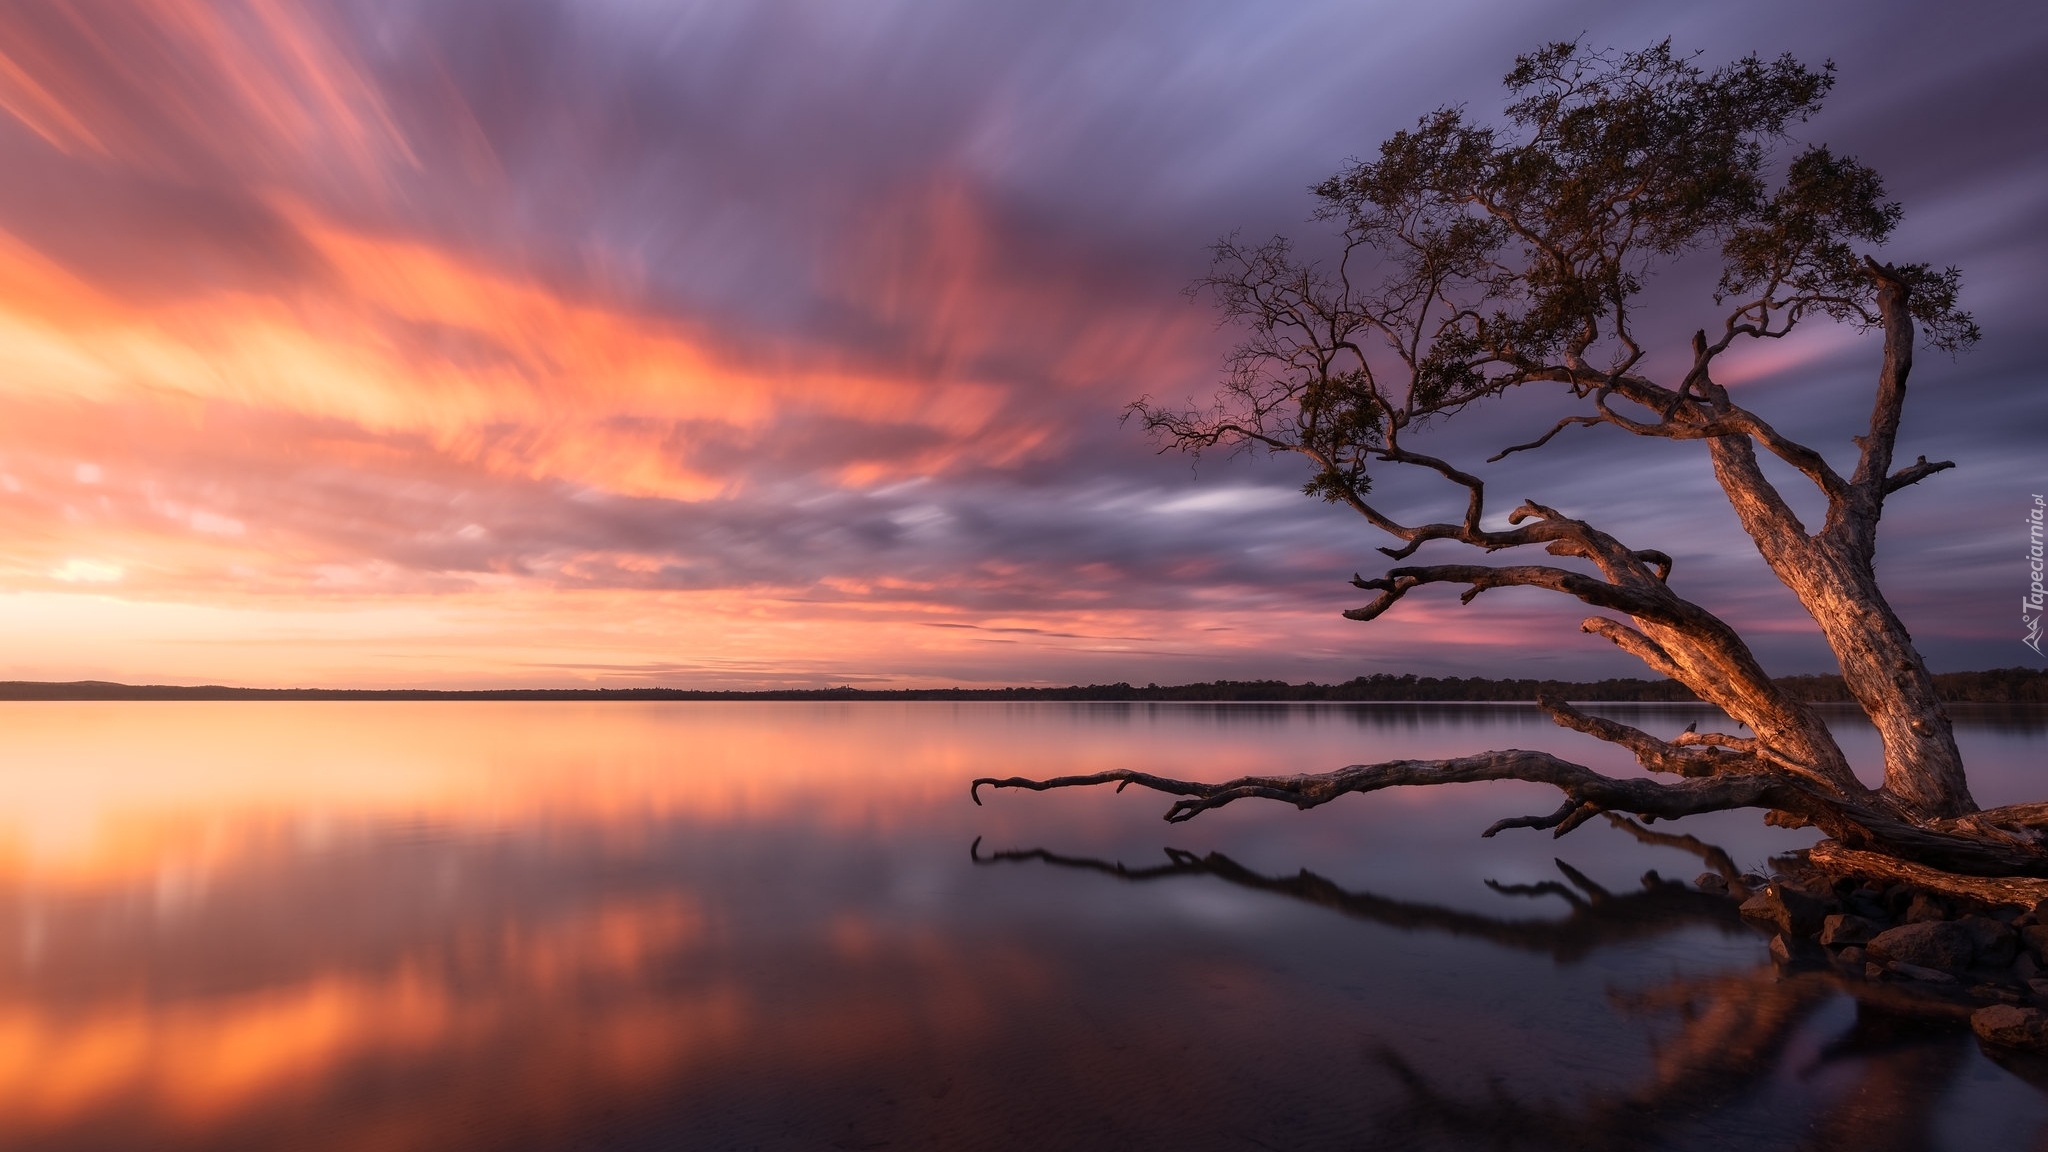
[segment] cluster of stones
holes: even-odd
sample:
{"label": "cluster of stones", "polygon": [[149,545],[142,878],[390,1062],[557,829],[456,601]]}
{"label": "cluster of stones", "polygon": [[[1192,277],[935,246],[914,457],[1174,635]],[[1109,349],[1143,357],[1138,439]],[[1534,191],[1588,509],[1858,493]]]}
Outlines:
{"label": "cluster of stones", "polygon": [[[1739,910],[1745,918],[1776,930],[1769,949],[1781,967],[1827,966],[1849,979],[1906,984],[1914,990],[1977,1006],[1970,1018],[1973,1031],[1988,1044],[2048,1052],[2048,914],[2048,900],[2029,911],[2011,907],[1968,906],[1911,887],[1815,877],[1782,877],[1756,885]],[[1722,877],[1708,873],[1695,882],[1703,889],[1720,892],[1729,886]]]}

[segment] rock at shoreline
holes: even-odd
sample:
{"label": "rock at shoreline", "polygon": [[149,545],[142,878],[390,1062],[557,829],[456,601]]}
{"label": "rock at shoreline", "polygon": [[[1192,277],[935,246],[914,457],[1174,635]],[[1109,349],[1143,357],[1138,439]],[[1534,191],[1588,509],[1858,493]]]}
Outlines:
{"label": "rock at shoreline", "polygon": [[1816,967],[1827,964],[1831,958],[1829,951],[1817,946],[1811,938],[1804,939],[1775,935],[1767,948],[1773,960],[1781,966]]}
{"label": "rock at shoreline", "polygon": [[1970,1016],[1971,1029],[1986,1043],[2006,1047],[2038,1051],[2048,1050],[2048,1018],[2038,1009],[1999,1004],[1980,1009]]}
{"label": "rock at shoreline", "polygon": [[1884,930],[1882,926],[1858,915],[1850,914],[1828,915],[1824,920],[1820,936],[1820,944],[1830,947],[1840,947],[1867,943]]}
{"label": "rock at shoreline", "polygon": [[1969,966],[1977,950],[1973,933],[1961,924],[1944,921],[1925,921],[1905,924],[1879,933],[1868,942],[1867,949],[1875,958],[1936,970],[1959,970]]}
{"label": "rock at shoreline", "polygon": [[2020,936],[2025,947],[2037,962],[2048,962],[2048,925],[2034,924],[2020,929]]}
{"label": "rock at shoreline", "polygon": [[1948,920],[1952,913],[1946,902],[1930,893],[1916,892],[1912,897],[1908,906],[1900,917],[1901,924],[1941,921]]}
{"label": "rock at shoreline", "polygon": [[1741,915],[1775,925],[1781,933],[1797,938],[1811,937],[1820,931],[1827,908],[1822,901],[1781,883],[1773,882],[1743,903],[1739,910]]}
{"label": "rock at shoreline", "polygon": [[1885,926],[1891,926],[1892,919],[1883,902],[1881,892],[1875,893],[1862,889],[1847,893],[1845,900],[1847,911]]}
{"label": "rock at shoreline", "polygon": [[1943,970],[1895,960],[1887,964],[1885,970],[1897,975],[1921,982],[1939,984],[1953,984],[1957,982],[1955,976]]}
{"label": "rock at shoreline", "polygon": [[2013,963],[2019,948],[2019,937],[2007,925],[1989,917],[1977,915],[1966,915],[1955,922],[1971,935],[1974,951],[1974,962],[1981,966],[1994,969],[2007,967]]}

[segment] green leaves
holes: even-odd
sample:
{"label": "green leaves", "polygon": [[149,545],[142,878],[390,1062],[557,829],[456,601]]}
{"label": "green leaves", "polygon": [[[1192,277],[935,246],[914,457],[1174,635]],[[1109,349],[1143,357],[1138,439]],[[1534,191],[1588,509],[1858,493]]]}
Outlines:
{"label": "green leaves", "polygon": [[[1742,300],[1742,319],[1755,327],[1754,335],[1780,335],[1808,313],[1817,313],[1864,328],[1876,324],[1876,283],[1863,253],[1887,241],[1903,214],[1901,206],[1886,199],[1882,179],[1872,168],[1817,145],[1794,157],[1776,191],[1731,232],[1723,245],[1725,263],[1715,300]],[[1979,332],[1972,318],[1956,306],[1961,273],[1953,267],[1937,273],[1924,263],[1890,269],[1907,290],[1910,310],[1935,346],[1953,352],[1977,339]]]}
{"label": "green leaves", "polygon": [[1814,147],[1794,158],[1777,192],[1757,205],[1730,233],[1722,246],[1725,262],[1715,300],[1751,297],[1761,301],[1750,318],[1767,335],[1773,312],[1784,312],[1786,321],[1796,321],[1802,312],[1815,309],[1838,319],[1869,324],[1874,289],[1864,269],[1857,243],[1877,245],[1887,238],[1902,214],[1898,205],[1885,200],[1881,178],[1874,171],[1849,158],[1837,157],[1825,147]]}
{"label": "green leaves", "polygon": [[1975,343],[1982,335],[1971,314],[1956,307],[1961,278],[1960,270],[1952,266],[1936,271],[1927,263],[1891,267],[1891,271],[1909,289],[1909,311],[1931,344],[1952,354]]}

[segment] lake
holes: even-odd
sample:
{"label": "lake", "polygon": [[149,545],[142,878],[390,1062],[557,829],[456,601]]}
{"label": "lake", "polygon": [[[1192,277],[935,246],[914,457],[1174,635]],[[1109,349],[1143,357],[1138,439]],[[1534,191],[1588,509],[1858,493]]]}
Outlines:
{"label": "lake", "polygon": [[[0,1147],[46,1149],[779,1149],[1320,1148],[2048,1149],[2048,1071],[2022,1059],[1991,1060],[1969,1035],[1862,1004],[1821,973],[1782,977],[1730,904],[1677,885],[1706,869],[1699,852],[1596,821],[1561,840],[1524,829],[1478,838],[1493,819],[1554,809],[1554,790],[1501,783],[1353,796],[1307,813],[1255,800],[1167,826],[1165,795],[1104,789],[967,794],[971,777],[1064,774],[1123,767],[1202,779],[1507,747],[1546,748],[1619,773],[1624,760],[1523,706],[951,703],[0,703]],[[2048,797],[2048,726],[2039,715],[1958,707],[1958,732],[1981,804]],[[1814,839],[1736,812],[1653,828],[1696,836],[1747,870]],[[1593,709],[1667,734],[1713,713],[1695,707],[1607,705]],[[1835,719],[1854,756],[1875,763],[1875,736],[1846,712]]]}

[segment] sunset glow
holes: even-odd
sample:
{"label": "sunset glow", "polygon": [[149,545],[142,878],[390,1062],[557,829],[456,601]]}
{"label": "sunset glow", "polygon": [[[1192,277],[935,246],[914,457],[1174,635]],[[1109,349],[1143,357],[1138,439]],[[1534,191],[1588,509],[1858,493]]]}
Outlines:
{"label": "sunset glow", "polygon": [[2048,21],[2033,3],[1348,0],[34,0],[0,6],[0,1148],[96,1152],[1557,1147],[2048,1148],[2048,831],[2040,641],[2048,344]]}
{"label": "sunset glow", "polygon": [[[1267,461],[1163,459],[1116,415],[1129,400],[1205,393],[1232,335],[1179,295],[1213,237],[1238,226],[1293,228],[1307,206],[1298,189],[1432,101],[1482,97],[1507,56],[1475,51],[1470,82],[1383,105],[1365,68],[1330,107],[1271,133],[1253,130],[1310,87],[1230,127],[1215,114],[1353,17],[1311,13],[1241,60],[1246,74],[1177,109],[1169,62],[1135,57],[1104,74],[990,33],[1001,25],[767,5],[673,18],[627,5],[440,7],[155,0],[114,9],[30,6],[0,23],[0,535],[0,678],[373,686],[664,684],[688,687],[988,684],[1263,676],[1334,679],[1376,670],[1475,673],[1509,650],[1543,674],[1631,674],[1631,665],[1572,633],[1569,607],[1507,593],[1468,608],[1424,597],[1367,631],[1336,619],[1379,540],[1338,510],[1298,498],[1294,469]],[[1757,567],[1690,459],[1681,500],[1616,512],[1666,549],[1792,672],[1825,660],[1790,600],[1753,587]],[[1942,602],[1906,568],[1897,594],[1940,666],[1993,664],[1991,477],[1961,474],[1897,533],[1967,557],[1970,594]],[[1730,367],[1741,387],[1862,376],[1871,348],[1835,333]],[[1551,502],[1614,497],[1587,477],[1516,463],[1503,479]],[[1899,184],[1930,205],[1922,238],[1952,236],[1930,153],[1905,157]],[[1844,67],[1846,102],[1875,99],[1879,73]],[[1805,383],[1789,392],[1794,425],[1831,403]],[[1101,32],[1112,58],[1147,35],[1122,24]],[[1927,428],[1934,440],[1980,436],[1961,416]],[[1454,17],[1417,40],[1451,52]],[[1970,262],[1970,241],[1914,256]],[[1999,372],[1998,332],[1972,372]],[[1853,138],[1875,112],[1829,122]]]}
{"label": "sunset glow", "polygon": [[[972,809],[959,786],[968,770],[1030,773],[1188,760],[1252,771],[1268,752],[1261,732],[1119,709],[1064,727],[1073,707],[797,704],[198,704],[14,704],[0,747],[0,1094],[0,1136],[15,1141],[84,1127],[103,1114],[199,1142],[278,1107],[334,1107],[334,1086],[353,1067],[515,1086],[499,1123],[545,1127],[578,1110],[756,1062],[835,1074],[853,1062],[897,1059],[928,1044],[1000,1045],[1004,1015],[1053,991],[1044,960],[1001,946],[960,944],[882,910],[818,908],[773,929],[787,945],[731,956],[755,877],[692,878],[649,862],[700,849],[738,869],[745,852],[808,863],[823,845],[922,842]],[[320,1146],[444,1147],[460,1105],[387,1109],[360,1122],[396,1126],[379,1136],[340,1123]],[[805,974],[800,999],[764,995],[762,970]],[[1125,813],[1077,809],[1072,831],[1128,823]],[[1422,753],[1456,740],[1452,730],[1406,734],[1403,746]],[[1420,792],[1395,799],[1390,811],[1440,809],[1447,798]],[[523,885],[497,873],[508,857],[527,861],[542,882]],[[286,893],[308,885],[330,892],[314,917]],[[1312,742],[1335,746],[1355,731],[1340,719]],[[579,888],[591,874],[610,878],[600,899]]]}

